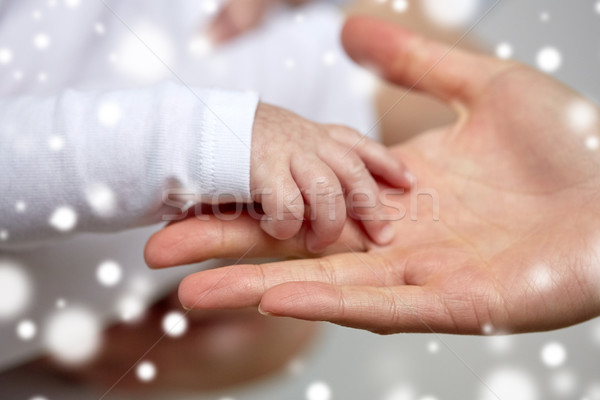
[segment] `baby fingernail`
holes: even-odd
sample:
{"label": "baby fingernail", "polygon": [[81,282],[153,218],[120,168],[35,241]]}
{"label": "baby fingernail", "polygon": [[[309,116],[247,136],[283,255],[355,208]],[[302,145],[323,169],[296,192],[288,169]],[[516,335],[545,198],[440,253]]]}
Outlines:
{"label": "baby fingernail", "polygon": [[261,307],[260,303],[258,307],[258,312],[263,315],[266,316],[271,316],[272,314],[263,310]]}

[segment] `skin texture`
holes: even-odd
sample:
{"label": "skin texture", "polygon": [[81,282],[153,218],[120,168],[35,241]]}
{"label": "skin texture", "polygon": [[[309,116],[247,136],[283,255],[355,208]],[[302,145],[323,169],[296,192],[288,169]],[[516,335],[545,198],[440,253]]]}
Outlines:
{"label": "skin texture", "polygon": [[[381,333],[410,332],[441,332],[467,334],[511,333],[557,329],[600,316],[600,153],[586,146],[589,137],[600,136],[597,108],[557,81],[526,66],[448,48],[396,26],[368,17],[349,18],[343,31],[343,43],[351,58],[377,68],[388,81],[424,92],[454,107],[459,116],[456,123],[423,133],[391,151],[419,177],[410,194],[387,197],[396,235],[391,245],[376,246],[368,242],[351,220],[337,243],[326,250],[338,254],[259,265],[240,265],[192,274],[180,284],[179,297],[185,307],[207,309],[258,306],[263,313],[309,320],[322,320]],[[233,221],[188,219],[170,226],[153,236],[147,244],[146,259],[151,267],[166,267],[221,256],[303,255],[303,235],[279,243],[262,232],[257,221],[244,216]],[[590,123],[574,127],[566,116],[572,104],[581,104],[591,112]],[[431,197],[419,193],[430,192],[439,200],[439,214]]]}

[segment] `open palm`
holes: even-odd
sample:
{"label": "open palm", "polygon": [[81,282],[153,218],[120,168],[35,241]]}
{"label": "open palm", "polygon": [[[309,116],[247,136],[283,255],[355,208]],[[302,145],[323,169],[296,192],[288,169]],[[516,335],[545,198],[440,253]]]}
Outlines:
{"label": "open palm", "polygon": [[[297,260],[260,265],[240,265],[197,273],[183,280],[179,297],[185,306],[197,308],[236,308],[258,304],[263,313],[313,320],[323,320],[382,333],[407,332],[508,333],[559,328],[600,315],[600,155],[595,151],[598,129],[595,107],[556,81],[525,66],[452,50],[380,21],[362,17],[349,20],[344,31],[344,44],[351,57],[378,67],[383,76],[393,82],[427,92],[454,106],[460,115],[456,124],[423,134],[394,150],[419,178],[410,194],[394,196],[396,240],[387,247],[376,247],[362,240],[354,225],[349,225],[334,250],[343,252],[315,259]],[[234,222],[188,220],[168,227],[150,240],[146,255],[150,265],[161,267],[202,260],[211,256],[242,255],[247,249],[251,255],[297,255],[303,247],[301,238],[277,243],[261,234],[255,222],[246,217]]]}

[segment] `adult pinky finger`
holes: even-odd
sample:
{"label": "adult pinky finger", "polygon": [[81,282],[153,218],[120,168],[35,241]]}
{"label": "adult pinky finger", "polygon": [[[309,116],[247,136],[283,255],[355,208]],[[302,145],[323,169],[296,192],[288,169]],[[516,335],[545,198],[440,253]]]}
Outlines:
{"label": "adult pinky finger", "polygon": [[476,334],[481,332],[475,315],[465,315],[464,311],[458,327],[440,295],[430,288],[418,286],[377,287],[373,286],[341,286],[318,282],[290,282],[273,287],[264,294],[259,305],[259,310],[266,315],[282,316],[315,321],[328,321],[344,326],[363,329],[382,334],[407,332]]}

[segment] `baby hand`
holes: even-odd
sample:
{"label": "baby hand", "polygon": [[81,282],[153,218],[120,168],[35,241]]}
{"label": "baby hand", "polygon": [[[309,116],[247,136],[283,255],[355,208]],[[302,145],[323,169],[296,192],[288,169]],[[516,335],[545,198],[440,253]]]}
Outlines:
{"label": "baby hand", "polygon": [[[309,222],[306,243],[309,252],[319,252],[337,240],[345,224],[348,205],[348,214],[360,222],[371,239],[379,245],[388,244],[393,238],[394,232],[389,222],[384,220],[385,208],[379,201],[379,188],[372,174],[379,176],[393,186],[410,188],[411,176],[405,166],[394,158],[384,146],[365,137],[353,130],[342,126],[317,124],[286,110],[270,105],[261,103],[258,107],[253,129],[250,185],[254,202],[261,203],[265,215],[261,221],[261,228],[275,238],[282,240],[291,238],[300,231],[306,214]],[[343,189],[351,197],[346,205]],[[364,205],[369,202],[373,203],[371,207]],[[355,196],[357,205],[352,205]]]}

